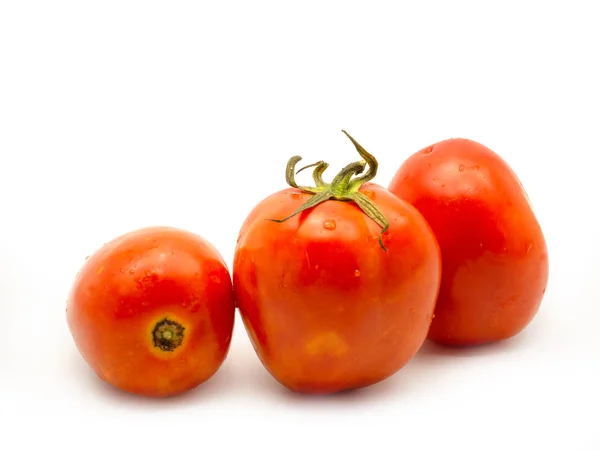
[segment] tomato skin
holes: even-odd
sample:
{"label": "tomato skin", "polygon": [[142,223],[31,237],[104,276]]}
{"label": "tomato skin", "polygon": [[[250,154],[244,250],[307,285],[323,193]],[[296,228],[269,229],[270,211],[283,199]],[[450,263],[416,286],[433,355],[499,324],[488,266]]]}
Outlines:
{"label": "tomato skin", "polygon": [[[101,379],[122,390],[136,394],[153,397],[164,397],[180,394],[197,386],[214,375],[223,362],[228,352],[234,324],[234,300],[230,274],[221,256],[211,244],[199,236],[186,231],[168,227],[150,227],[125,234],[106,244],[88,259],[74,281],[67,303],[67,322],[74,341],[81,355]],[[180,345],[170,350],[163,350],[155,344],[154,332],[164,319],[177,322],[184,328]]]}
{"label": "tomato skin", "polygon": [[376,204],[391,224],[383,239],[387,252],[380,247],[378,240],[381,228],[361,211],[354,203],[330,200],[278,224],[264,219],[281,219],[306,202],[311,196],[295,188],[284,189],[266,198],[255,207],[242,226],[234,258],[233,279],[239,310],[250,339],[262,363],[276,380],[293,391],[311,394],[324,394],[369,386],[393,375],[414,356],[426,338],[439,286],[441,263],[437,243],[428,225],[416,209],[397,198],[380,186],[368,183],[359,189]]}
{"label": "tomato skin", "polygon": [[399,168],[388,187],[390,191],[415,206],[428,221],[436,235],[442,253],[442,280],[434,318],[429,333],[429,339],[442,344],[462,346],[484,344],[509,338],[519,333],[530,323],[539,309],[547,284],[549,269],[548,254],[545,239],[522,185],[511,167],[496,153],[479,143],[468,139],[456,138],[443,141],[414,153]]}

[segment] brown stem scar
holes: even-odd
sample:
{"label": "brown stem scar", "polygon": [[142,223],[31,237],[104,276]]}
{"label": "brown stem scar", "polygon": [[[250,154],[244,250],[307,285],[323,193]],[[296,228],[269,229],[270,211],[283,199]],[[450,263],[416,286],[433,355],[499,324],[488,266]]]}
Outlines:
{"label": "brown stem scar", "polygon": [[163,351],[169,352],[173,351],[182,344],[185,328],[177,322],[164,317],[162,321],[157,322],[152,332],[154,346]]}

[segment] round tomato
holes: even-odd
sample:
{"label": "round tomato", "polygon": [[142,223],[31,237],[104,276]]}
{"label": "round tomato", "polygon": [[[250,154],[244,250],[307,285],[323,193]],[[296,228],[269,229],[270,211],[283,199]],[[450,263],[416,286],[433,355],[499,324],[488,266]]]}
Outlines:
{"label": "round tomato", "polygon": [[[440,281],[441,262],[437,242],[427,223],[416,209],[380,186],[367,182],[375,176],[377,164],[374,158],[349,136],[364,160],[347,166],[330,184],[324,183],[321,176],[327,165],[324,161],[315,165],[315,188],[298,187],[294,179],[294,168],[300,157],[293,157],[288,164],[287,179],[292,188],[281,190],[262,201],[252,211],[241,228],[235,253],[233,271],[234,284],[239,310],[250,339],[262,363],[275,379],[291,390],[304,393],[323,394],[369,386],[393,375],[414,356],[425,340],[432,317]],[[361,173],[368,162],[369,170],[361,177],[351,178]]]}
{"label": "round tomato", "polygon": [[75,343],[80,353],[101,379],[122,390],[141,395],[159,397],[174,395],[190,390],[211,377],[222,364],[228,352],[234,324],[234,299],[230,275],[223,260],[215,248],[204,239],[187,231],[165,227],[152,227],[127,233],[108,243],[89,258],[76,278],[68,299],[67,310],[67,321]]}
{"label": "round tomato", "polygon": [[548,279],[548,255],[544,236],[530,204],[528,197],[515,173],[501,157],[487,147],[471,140],[458,138],[443,141],[417,152],[407,159],[397,172],[389,186],[390,191],[416,207],[428,221],[436,235],[442,253],[442,279],[435,315],[429,334],[430,339],[443,344],[460,345],[472,345],[498,341],[514,336],[528,325],[539,309]]}

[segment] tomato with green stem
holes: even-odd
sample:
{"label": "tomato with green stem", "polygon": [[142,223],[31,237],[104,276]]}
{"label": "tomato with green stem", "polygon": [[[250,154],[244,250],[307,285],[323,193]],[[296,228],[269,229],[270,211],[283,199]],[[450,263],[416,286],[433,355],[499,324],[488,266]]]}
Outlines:
{"label": "tomato with green stem", "polygon": [[362,159],[347,166],[328,184],[322,179],[328,164],[322,161],[303,168],[313,167],[314,187],[298,185],[295,180],[296,166],[302,157],[292,157],[287,164],[286,179],[290,186],[267,197],[252,210],[241,227],[235,252],[233,270],[234,288],[241,317],[255,350],[266,369],[281,384],[296,392],[322,394],[370,386],[390,377],[408,363],[424,342],[432,318],[441,275],[439,247],[429,225],[416,209],[372,181],[379,167],[376,159],[348,135]]}

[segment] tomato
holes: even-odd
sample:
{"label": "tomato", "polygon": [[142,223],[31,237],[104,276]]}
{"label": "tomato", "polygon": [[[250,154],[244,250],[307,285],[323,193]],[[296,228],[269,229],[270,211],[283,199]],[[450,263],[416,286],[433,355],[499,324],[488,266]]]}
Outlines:
{"label": "tomato", "polygon": [[183,230],[166,227],[151,227],[127,233],[106,244],[88,259],[74,281],[67,303],[67,321],[75,343],[82,356],[101,379],[122,390],[141,395],[155,397],[171,396],[190,390],[210,378],[219,369],[228,352],[233,329],[235,308],[230,274],[221,256],[211,244],[199,236]]}
{"label": "tomato", "polygon": [[435,314],[429,333],[430,340],[443,344],[462,346],[489,343],[509,338],[520,332],[532,321],[540,306],[546,288],[549,270],[548,255],[545,239],[526,193],[514,171],[499,155],[483,145],[471,140],[458,138],[445,140],[414,153],[400,167],[389,185],[389,190],[418,209],[432,227],[441,249],[442,259],[442,279]]}
{"label": "tomato", "polygon": [[[243,323],[258,356],[267,370],[279,383],[293,391],[309,394],[325,394],[369,386],[390,377],[405,365],[417,352],[425,340],[432,317],[440,281],[441,261],[436,239],[427,223],[418,211],[380,186],[369,182],[377,171],[377,161],[349,136],[365,161],[349,164],[329,185],[320,178],[327,164],[317,163],[314,176],[317,188],[299,187],[293,178],[294,168],[300,157],[290,159],[287,172],[288,183],[293,187],[276,192],[259,203],[250,213],[241,228],[235,252],[233,270],[234,289]],[[363,177],[351,178],[361,172],[367,162],[370,168]]]}

